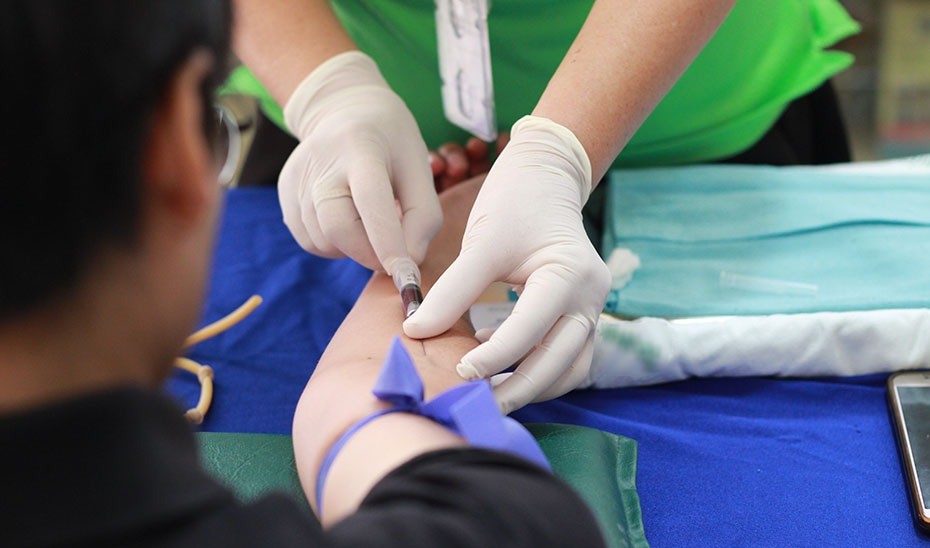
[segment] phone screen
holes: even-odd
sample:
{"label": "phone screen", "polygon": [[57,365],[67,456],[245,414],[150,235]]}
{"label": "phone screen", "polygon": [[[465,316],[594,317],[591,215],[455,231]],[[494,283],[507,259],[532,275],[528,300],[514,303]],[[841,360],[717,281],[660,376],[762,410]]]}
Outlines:
{"label": "phone screen", "polygon": [[921,498],[925,516],[930,508],[930,387],[922,386],[897,386],[898,398],[904,419],[904,425],[916,469]]}

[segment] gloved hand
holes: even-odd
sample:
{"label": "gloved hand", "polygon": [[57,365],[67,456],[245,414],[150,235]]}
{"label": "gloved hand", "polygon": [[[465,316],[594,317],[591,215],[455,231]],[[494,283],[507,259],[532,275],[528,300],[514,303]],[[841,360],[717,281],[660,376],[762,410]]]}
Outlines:
{"label": "gloved hand", "polygon": [[420,308],[403,324],[406,335],[422,339],[443,333],[463,315],[491,282],[502,281],[523,288],[512,315],[484,342],[463,357],[456,371],[466,379],[489,377],[503,371],[527,355],[512,375],[495,384],[495,394],[504,413],[508,413],[530,402],[558,397],[579,385],[587,376],[592,355],[594,329],[609,289],[611,275],[583,230],[581,210],[592,188],[590,161],[572,132],[551,120],[527,115],[513,126],[511,140],[491,169],[476,200],[466,226],[460,255],[430,290]]}
{"label": "gloved hand", "polygon": [[[282,169],[278,187],[284,221],[301,247],[316,255],[332,258],[347,256],[373,270],[383,269],[393,275],[393,263],[409,257],[418,263],[422,261],[429,243],[441,225],[442,213],[433,183],[426,147],[414,118],[400,97],[390,89],[371,58],[357,50],[337,55],[323,63],[299,84],[284,108],[285,123],[301,141]],[[395,199],[400,203],[401,219]]]}

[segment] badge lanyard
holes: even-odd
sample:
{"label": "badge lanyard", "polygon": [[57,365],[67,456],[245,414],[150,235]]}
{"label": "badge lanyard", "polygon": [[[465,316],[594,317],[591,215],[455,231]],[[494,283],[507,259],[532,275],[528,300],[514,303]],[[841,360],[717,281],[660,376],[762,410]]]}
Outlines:
{"label": "badge lanyard", "polygon": [[489,0],[436,0],[436,17],[437,37],[444,112],[448,120],[461,128],[486,141],[493,141],[497,136],[487,17]]}

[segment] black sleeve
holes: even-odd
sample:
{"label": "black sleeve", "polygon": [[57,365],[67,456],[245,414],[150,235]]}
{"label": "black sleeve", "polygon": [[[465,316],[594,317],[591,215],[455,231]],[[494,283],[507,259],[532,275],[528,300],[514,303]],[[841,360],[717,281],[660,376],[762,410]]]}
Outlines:
{"label": "black sleeve", "polygon": [[425,547],[481,547],[496,546],[540,548],[562,546],[604,547],[598,526],[591,512],[577,494],[557,477],[523,460],[504,453],[469,448],[437,451],[421,455],[393,471],[376,485],[362,503],[357,512],[334,526],[325,533],[328,546]]}

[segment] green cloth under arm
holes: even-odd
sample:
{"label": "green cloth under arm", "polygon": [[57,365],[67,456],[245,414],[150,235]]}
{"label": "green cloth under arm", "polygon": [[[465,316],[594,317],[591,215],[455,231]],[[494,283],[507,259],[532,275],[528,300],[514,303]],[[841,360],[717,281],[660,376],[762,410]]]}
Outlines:
{"label": "green cloth under arm", "polygon": [[[586,427],[556,424],[528,424],[528,428],[537,439],[556,473],[579,493],[595,514],[608,545],[614,548],[643,548],[648,546],[643,527],[641,509],[635,483],[638,445],[633,440]],[[311,513],[298,480],[290,435],[215,433],[202,432],[197,434],[205,467],[247,501],[273,490],[286,492]]]}
{"label": "green cloth under arm", "polygon": [[[824,49],[859,31],[859,26],[835,0],[740,0],[709,44],[652,113],[620,155],[614,166],[649,166],[699,162],[731,156],[753,145],[774,123],[789,102],[809,92],[854,62],[851,54]],[[390,85],[406,102],[416,118],[428,146],[434,149],[448,141],[464,142],[468,135],[444,119],[436,44],[433,0],[330,0],[338,17],[360,49],[374,58]],[[509,129],[518,118],[530,113],[581,27],[593,0],[492,0],[489,24],[497,119],[500,130]],[[283,128],[283,116],[279,107],[247,68],[241,67],[233,73],[223,91],[251,94],[259,98],[264,112]]]}

